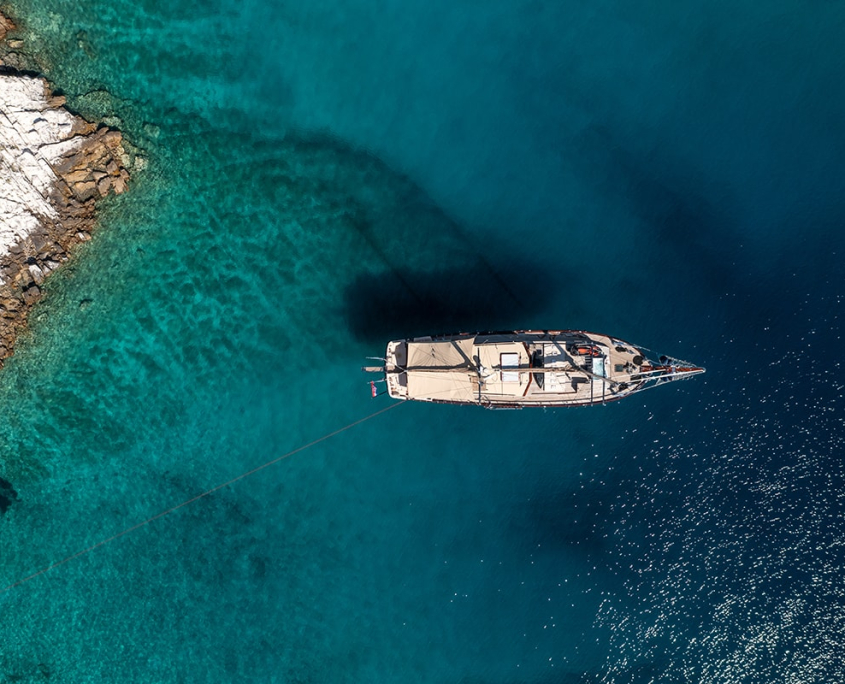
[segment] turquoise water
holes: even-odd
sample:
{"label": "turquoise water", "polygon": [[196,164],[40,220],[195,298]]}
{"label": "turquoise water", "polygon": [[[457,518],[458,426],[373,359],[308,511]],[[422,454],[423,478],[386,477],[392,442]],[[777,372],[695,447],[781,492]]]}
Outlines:
{"label": "turquoise water", "polygon": [[841,364],[843,179],[842,7],[834,3],[666,3],[407,2],[205,3],[24,1],[17,6],[45,70],[76,110],[120,126],[146,160],[129,193],[104,204],[99,232],[51,282],[26,338],[1,374],[0,475],[17,492],[0,518],[3,586],[389,404],[386,396],[373,400],[358,367],[391,337],[468,328],[573,327],[602,330],[708,366],[707,376],[603,408],[514,413],[405,404],[0,595],[0,681],[121,682],[827,682],[845,679],[836,638],[845,627]]}

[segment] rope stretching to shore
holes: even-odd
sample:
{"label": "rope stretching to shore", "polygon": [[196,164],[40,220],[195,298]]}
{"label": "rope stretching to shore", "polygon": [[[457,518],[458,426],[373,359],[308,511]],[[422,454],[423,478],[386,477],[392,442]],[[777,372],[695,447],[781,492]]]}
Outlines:
{"label": "rope stretching to shore", "polygon": [[100,547],[118,539],[178,510],[258,472],[287,458],[310,448],[337,435],[369,420],[406,402],[398,402],[377,411],[308,443],[288,452],[180,503],[92,545],[35,572],[11,584],[0,590],[0,594],[5,593],[33,579],[73,560],[89,553]]}

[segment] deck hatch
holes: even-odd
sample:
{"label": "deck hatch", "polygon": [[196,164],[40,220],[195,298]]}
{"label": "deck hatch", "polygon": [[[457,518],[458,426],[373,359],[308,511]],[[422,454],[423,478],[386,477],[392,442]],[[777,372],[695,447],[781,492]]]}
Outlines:
{"label": "deck hatch", "polygon": [[501,380],[503,383],[508,382],[519,382],[520,380],[518,368],[519,368],[519,353],[500,353]]}

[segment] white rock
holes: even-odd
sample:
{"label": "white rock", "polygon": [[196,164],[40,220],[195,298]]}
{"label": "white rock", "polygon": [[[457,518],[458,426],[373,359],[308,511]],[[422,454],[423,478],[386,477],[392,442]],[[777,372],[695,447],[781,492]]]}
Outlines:
{"label": "white rock", "polygon": [[74,151],[84,143],[84,136],[74,135],[75,117],[63,108],[51,106],[46,95],[46,82],[42,79],[25,76],[0,74],[0,255],[8,254],[10,246],[20,241],[39,227],[41,220],[56,220],[58,215],[48,199],[58,179],[52,167],[62,156]]}
{"label": "white rock", "polygon": [[45,274],[39,266],[34,264],[28,265],[28,269],[32,277],[36,284],[41,285],[44,280]]}

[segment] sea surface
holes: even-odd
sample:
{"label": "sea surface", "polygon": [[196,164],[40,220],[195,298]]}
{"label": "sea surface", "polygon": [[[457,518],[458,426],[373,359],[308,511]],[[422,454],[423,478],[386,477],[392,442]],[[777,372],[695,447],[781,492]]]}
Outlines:
{"label": "sea surface", "polygon": [[120,128],[146,161],[127,194],[103,203],[99,231],[50,282],[15,355],[0,374],[0,585],[8,586],[251,469],[391,405],[387,395],[373,399],[359,367],[391,338],[468,329],[579,328],[602,331],[708,367],[706,375],[603,407],[509,412],[446,406],[402,404],[0,594],[0,682],[549,683],[828,683],[845,681],[845,430],[843,349],[845,229],[845,3],[816,1],[336,0],[73,0],[15,0],[24,38],[73,110]]}

